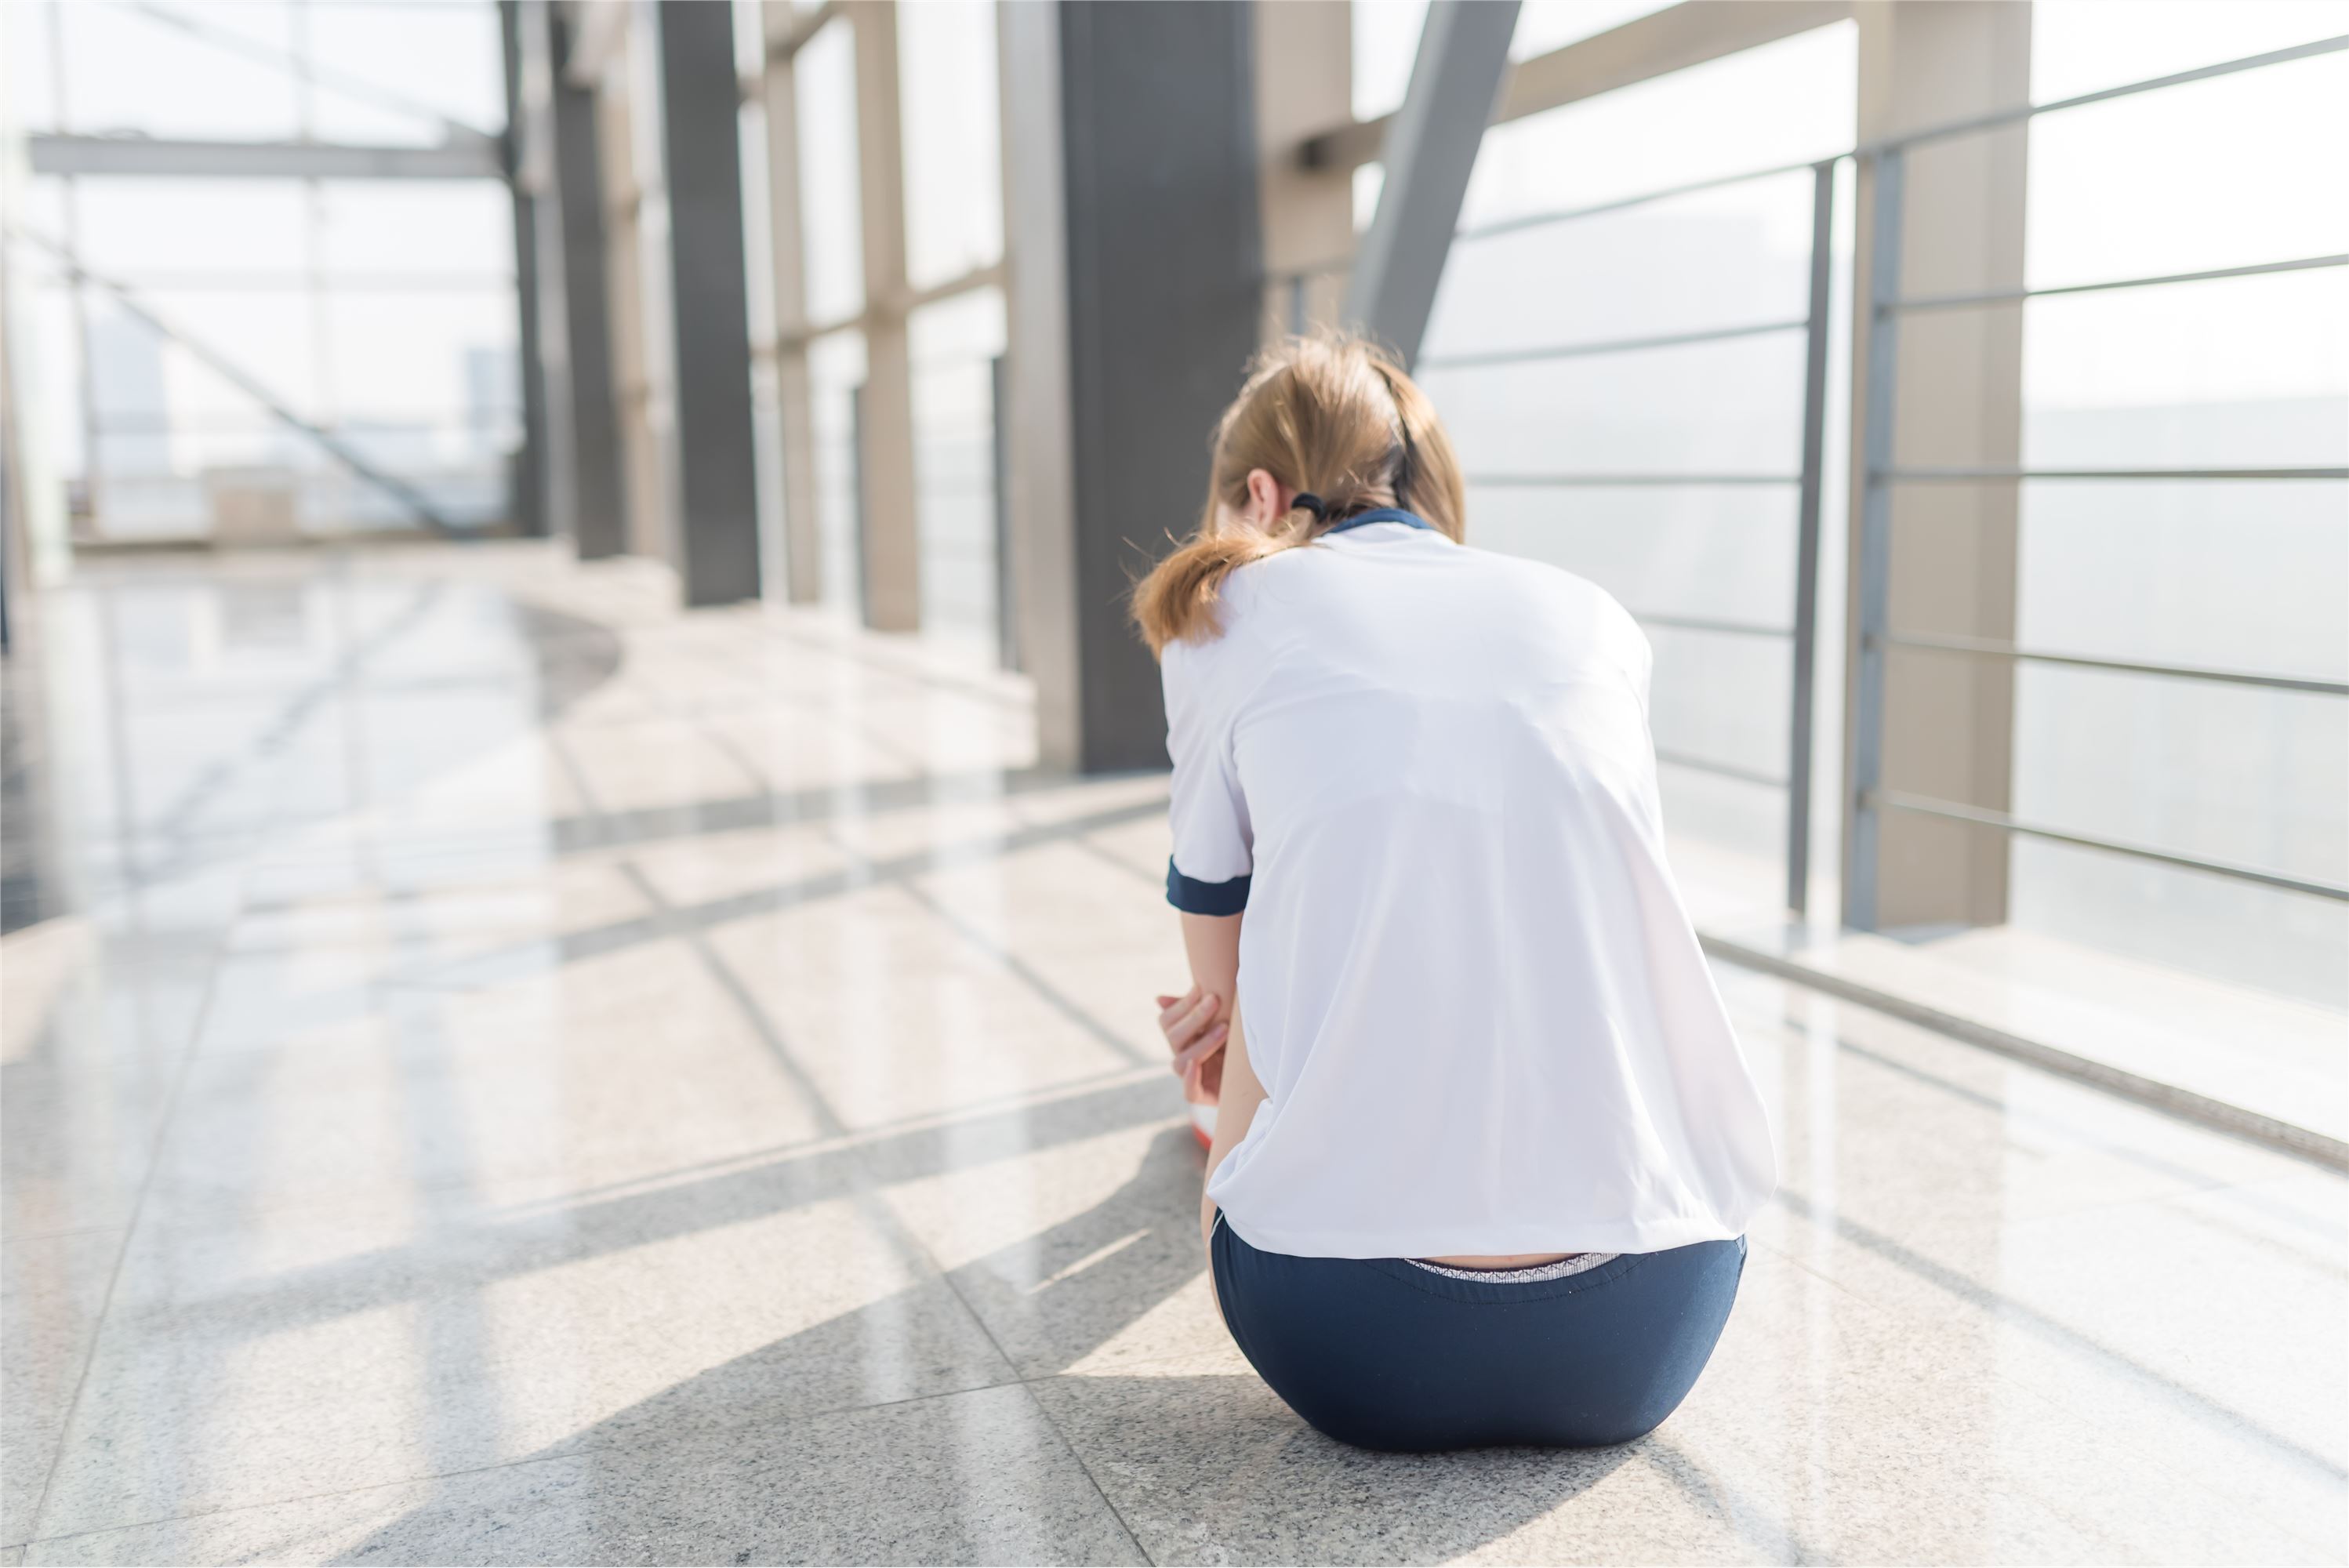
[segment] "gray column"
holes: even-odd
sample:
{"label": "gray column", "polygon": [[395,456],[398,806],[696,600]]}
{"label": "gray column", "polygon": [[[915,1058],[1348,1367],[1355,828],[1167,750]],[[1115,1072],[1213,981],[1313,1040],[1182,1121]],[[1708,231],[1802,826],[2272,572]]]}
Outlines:
{"label": "gray column", "polygon": [[[1852,441],[1860,517],[1851,534],[1844,921],[1863,929],[1999,923],[2006,918],[2009,845],[2003,835],[1959,822],[1867,807],[1866,795],[1880,788],[2004,811],[2010,803],[2014,676],[2010,663],[1873,653],[1863,642],[1869,626],[2012,642],[2015,624],[2019,485],[2010,479],[1958,484],[1868,486],[1864,470],[1872,444],[1895,465],[2014,469],[2021,459],[2022,306],[2014,304],[1878,317],[1871,300],[2019,287],[2023,284],[2027,126],[2021,124],[1925,144],[1904,155],[1895,232],[1882,238],[1899,275],[1878,279],[1869,265],[1878,230],[1878,166],[1863,158],[1857,189]],[[2029,95],[2032,7],[2001,0],[1956,0],[1924,5],[1863,0],[1858,5],[1858,138],[1861,142],[2024,104]],[[1879,335],[1897,355],[1897,379],[1887,383],[1890,419],[1871,444],[1868,366]],[[1868,572],[1869,540],[1880,541],[1879,571]]]}
{"label": "gray column", "polygon": [[738,90],[730,6],[688,0],[661,0],[658,8],[660,131],[667,202],[670,345],[674,356],[677,542],[686,603],[698,607],[759,598],[761,590],[739,137]]}
{"label": "gray column", "polygon": [[571,78],[574,29],[561,6],[546,7],[551,63],[549,162],[552,191],[541,197],[552,209],[553,225],[542,222],[542,285],[545,304],[560,310],[560,334],[549,327],[542,331],[542,351],[559,346],[564,373],[558,380],[564,414],[556,441],[561,466],[554,483],[558,526],[567,531],[580,559],[597,559],[624,552],[626,542],[626,496],[621,470],[621,440],[614,366],[604,188],[594,88]]}
{"label": "gray column", "polygon": [[1046,765],[1093,770],[1164,767],[1164,720],[1155,665],[1131,628],[1123,603],[1130,582],[1195,525],[1206,485],[1206,441],[1257,343],[1261,276],[1250,6],[1227,0],[1137,0],[1114,5],[1065,1],[1003,6],[1001,15],[1010,272],[1011,485],[1021,656],[1037,686],[1040,751]]}

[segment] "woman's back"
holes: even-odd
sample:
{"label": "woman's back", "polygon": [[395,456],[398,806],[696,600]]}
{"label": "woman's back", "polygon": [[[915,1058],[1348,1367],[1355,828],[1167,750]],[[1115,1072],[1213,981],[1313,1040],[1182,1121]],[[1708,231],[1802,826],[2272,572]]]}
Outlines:
{"label": "woman's back", "polygon": [[1208,1190],[1237,1233],[1256,1246],[1299,1255],[1356,1258],[1591,1251],[1645,1253],[1738,1235],[1772,1186],[1772,1161],[1764,1113],[1666,869],[1645,708],[1649,652],[1620,606],[1585,581],[1541,564],[1474,551],[1392,513],[1238,569],[1223,583],[1219,638],[1166,645],[1164,665],[1175,779],[1173,886],[1197,908],[1243,902],[1238,1011],[1265,1103]]}
{"label": "woman's back", "polygon": [[1646,711],[1650,652],[1630,618],[1594,586],[1547,566],[1466,549],[1466,484],[1432,404],[1392,358],[1361,339],[1333,334],[1268,346],[1216,427],[1201,525],[1134,587],[1135,623],[1163,664],[1173,773],[1168,899],[1180,910],[1192,993],[1161,998],[1161,1024],[1190,1091],[1218,1105],[1201,1218],[1219,1303],[1236,1342],[1275,1392],[1324,1433],[1378,1449],[1621,1443],[1655,1428],[1692,1388],[1731,1313],[1747,1248],[1742,1229],[1770,1191],[1773,1159],[1765,1119],[1666,866]]}

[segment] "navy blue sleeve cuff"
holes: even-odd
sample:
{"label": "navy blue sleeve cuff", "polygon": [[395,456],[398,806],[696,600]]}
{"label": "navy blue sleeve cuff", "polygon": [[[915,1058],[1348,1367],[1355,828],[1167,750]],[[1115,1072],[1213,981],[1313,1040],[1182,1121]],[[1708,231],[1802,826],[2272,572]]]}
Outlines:
{"label": "navy blue sleeve cuff", "polygon": [[1167,903],[1184,913],[1210,916],[1228,916],[1242,913],[1247,902],[1251,876],[1244,875],[1220,882],[1204,882],[1185,876],[1177,870],[1170,857],[1166,885]]}

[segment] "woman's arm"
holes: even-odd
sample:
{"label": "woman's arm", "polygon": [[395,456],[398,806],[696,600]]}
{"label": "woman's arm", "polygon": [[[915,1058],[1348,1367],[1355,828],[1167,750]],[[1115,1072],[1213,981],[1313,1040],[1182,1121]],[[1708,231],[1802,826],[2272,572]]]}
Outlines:
{"label": "woman's arm", "polygon": [[[1181,917],[1185,948],[1195,983],[1220,1000],[1219,1010],[1230,1025],[1223,1047],[1224,1060],[1214,1141],[1207,1158],[1206,1174],[1210,1180],[1225,1156],[1244,1139],[1265,1094],[1248,1064],[1244,1043],[1244,1026],[1235,1008],[1241,925],[1246,915],[1209,916],[1185,913]],[[1211,1233],[1215,1211],[1203,1191],[1201,1211],[1203,1242]]]}

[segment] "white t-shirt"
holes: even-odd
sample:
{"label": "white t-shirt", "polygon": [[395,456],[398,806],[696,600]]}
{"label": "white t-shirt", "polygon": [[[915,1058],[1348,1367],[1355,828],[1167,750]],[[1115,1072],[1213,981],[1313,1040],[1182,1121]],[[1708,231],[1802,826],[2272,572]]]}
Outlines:
{"label": "white t-shirt", "polygon": [[1307,1256],[1370,1257],[1658,1250],[1741,1234],[1775,1181],[1767,1119],[1667,866],[1646,707],[1651,653],[1636,624],[1605,592],[1556,567],[1463,547],[1420,523],[1365,522],[1239,569],[1224,584],[1219,639],[1168,645],[1162,658],[1174,773],[1169,902],[1200,913],[1244,913],[1237,1011],[1266,1102],[1208,1188],[1237,1233],[1258,1249]]}

